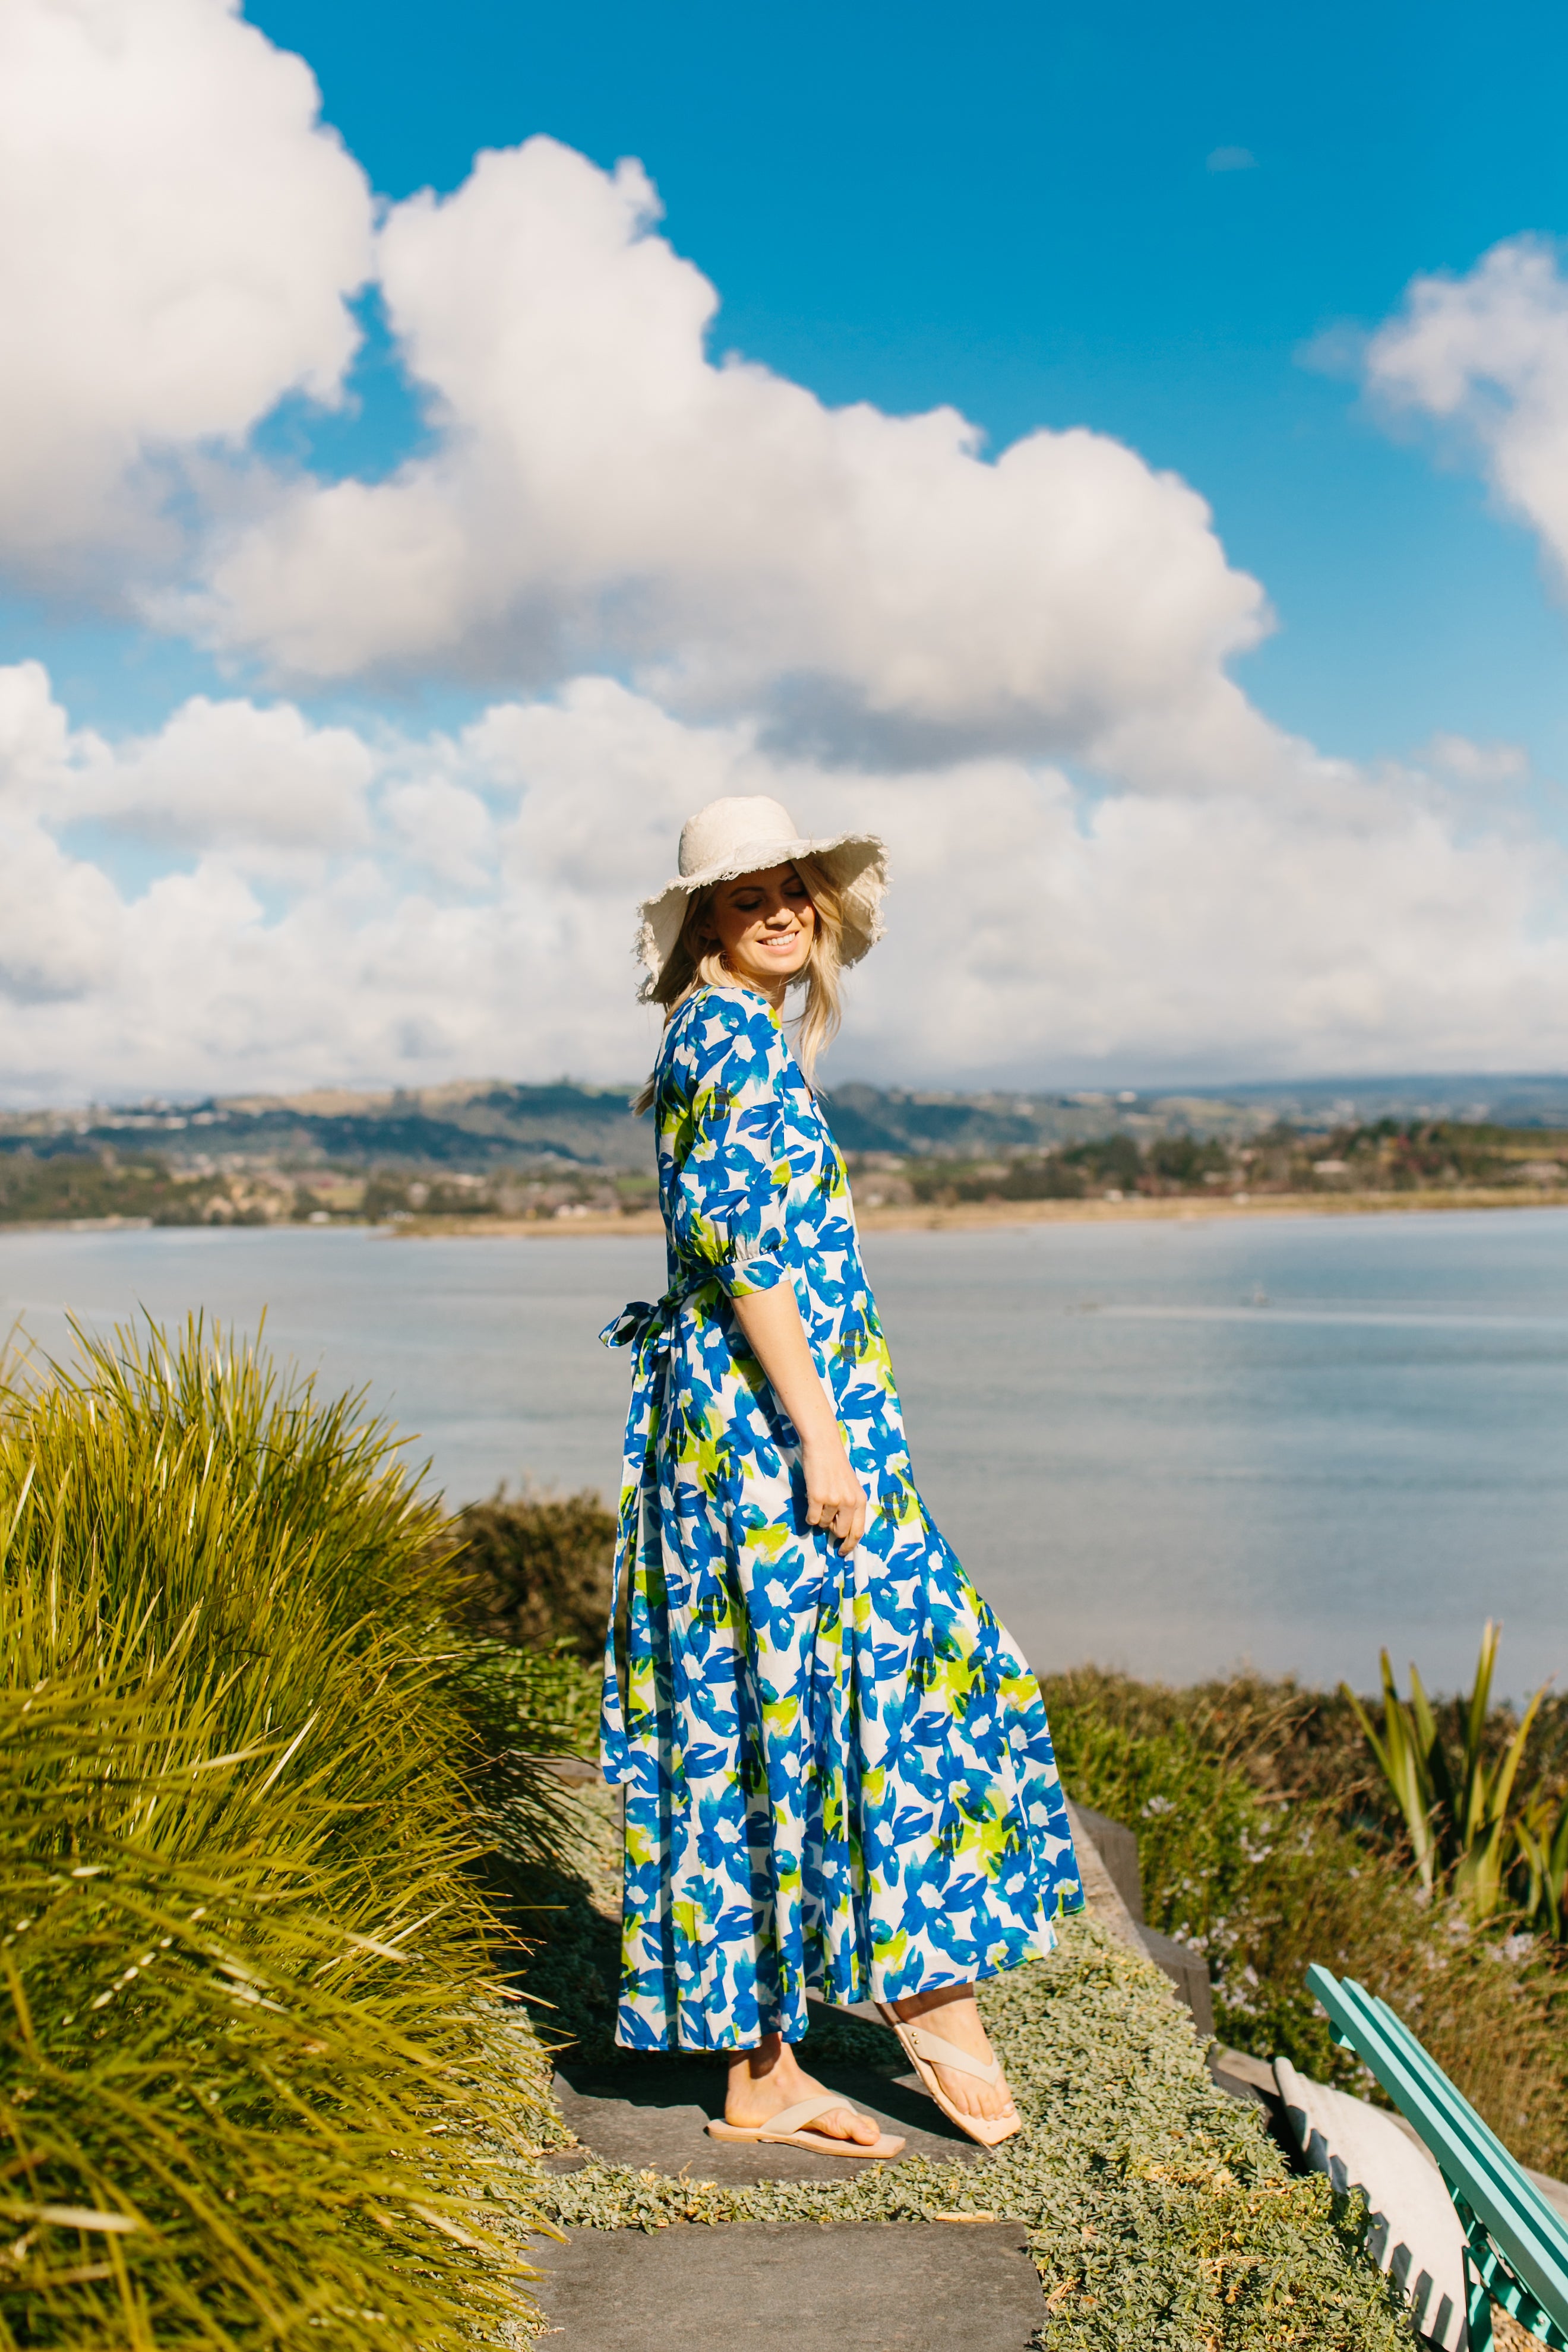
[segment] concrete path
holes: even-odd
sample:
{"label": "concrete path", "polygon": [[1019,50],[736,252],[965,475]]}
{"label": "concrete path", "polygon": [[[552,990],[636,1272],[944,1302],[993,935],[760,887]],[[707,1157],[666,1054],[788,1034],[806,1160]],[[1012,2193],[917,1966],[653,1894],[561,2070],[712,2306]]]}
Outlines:
{"label": "concrete path", "polygon": [[563,2352],[1026,2352],[1046,2315],[1039,2281],[1016,2224],[742,2224],[710,2228],[676,2225],[657,2233],[580,2231],[563,2247],[546,2241],[534,2253],[549,2273],[538,2293]]}

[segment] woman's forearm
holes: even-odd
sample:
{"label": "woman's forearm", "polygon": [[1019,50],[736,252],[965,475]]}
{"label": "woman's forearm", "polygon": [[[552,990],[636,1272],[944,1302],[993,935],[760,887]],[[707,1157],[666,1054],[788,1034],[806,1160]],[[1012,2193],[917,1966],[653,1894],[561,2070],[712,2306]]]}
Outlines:
{"label": "woman's forearm", "polygon": [[849,1460],[829,1395],[812,1355],[793,1286],[785,1281],[768,1292],[736,1297],[732,1303],[742,1332],[799,1437],[807,1526],[826,1532],[845,1558],[853,1554],[866,1530],[869,1501]]}
{"label": "woman's forearm", "polygon": [[786,1280],[770,1290],[733,1297],[734,1314],[778,1401],[805,1444],[837,1437],[837,1420],[806,1338],[793,1285]]}

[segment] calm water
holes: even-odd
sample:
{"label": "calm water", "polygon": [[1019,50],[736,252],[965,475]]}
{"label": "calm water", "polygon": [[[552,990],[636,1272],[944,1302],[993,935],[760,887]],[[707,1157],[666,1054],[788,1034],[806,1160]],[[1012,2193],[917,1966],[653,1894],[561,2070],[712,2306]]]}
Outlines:
{"label": "calm water", "polygon": [[[873,1234],[866,1247],[903,1394],[919,1477],[940,1524],[1039,1666],[1094,1659],[1180,1680],[1239,1661],[1370,1686],[1383,1642],[1447,1687],[1467,1679],[1483,1617],[1504,1619],[1503,1680],[1514,1691],[1568,1664],[1568,1212],[1066,1226],[984,1234]],[[662,1245],[649,1239],[402,1242],[360,1230],[0,1235],[0,1301],[51,1352],[67,1345],[66,1309],[96,1325],[145,1308],[163,1318],[196,1307],[251,1330],[266,1307],[269,1341],[340,1387],[366,1384],[456,1501],[527,1475],[561,1486],[615,1490],[628,1370],[595,1336],[622,1301],[662,1288]]]}

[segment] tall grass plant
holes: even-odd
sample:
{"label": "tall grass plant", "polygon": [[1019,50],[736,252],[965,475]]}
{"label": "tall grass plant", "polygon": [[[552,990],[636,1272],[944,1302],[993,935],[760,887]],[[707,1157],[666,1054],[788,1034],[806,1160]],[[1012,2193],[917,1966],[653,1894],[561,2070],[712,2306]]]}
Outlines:
{"label": "tall grass plant", "polygon": [[1499,1754],[1492,1754],[1490,1692],[1501,1628],[1492,1620],[1484,1628],[1473,1685],[1460,1711],[1460,1738],[1450,1747],[1414,1663],[1410,1669],[1411,1696],[1407,1702],[1398,1693],[1386,1649],[1381,1654],[1383,1701],[1381,1726],[1346,1685],[1341,1686],[1402,1814],[1421,1886],[1429,1898],[1441,1876],[1473,1920],[1485,1920],[1503,1906],[1517,1836],[1511,1807],[1514,1786],[1544,1691],[1538,1691]]}
{"label": "tall grass plant", "polygon": [[437,1510],[355,1399],[324,1402],[250,1349],[192,1328],[81,1341],[75,1363],[43,1379],[14,1379],[0,1400],[0,2211],[13,2226],[0,2265],[0,2343],[7,2347],[420,2347],[501,2342],[531,2325],[518,2233],[534,2219],[525,2152],[551,2132],[542,2053],[492,1971],[469,1790],[489,1762],[464,1711]]}

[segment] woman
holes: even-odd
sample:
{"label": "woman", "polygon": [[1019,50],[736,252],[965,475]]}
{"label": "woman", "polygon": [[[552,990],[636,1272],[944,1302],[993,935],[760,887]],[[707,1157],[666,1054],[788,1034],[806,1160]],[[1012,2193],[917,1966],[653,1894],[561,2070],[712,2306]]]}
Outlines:
{"label": "woman", "polygon": [[[816,1053],[838,1024],[837,976],[879,938],[885,852],[871,835],[804,840],[778,803],[761,797],[716,800],[683,827],[678,877],[642,908],[643,995],[666,1006],[667,1029],[640,1108],[654,1107],[669,1286],[657,1307],[633,1306],[603,1336],[636,1350],[615,1580],[627,1593],[626,1717],[615,1661],[615,1611],[606,1646],[602,1746],[606,1778],[626,1787],[621,2042],[640,2049],[709,2049],[730,2057],[722,2137],[779,2139],[852,2156],[897,2154],[896,2143],[802,2070],[807,1992],[838,2004],[875,2000],[945,2113],[974,2139],[992,2146],[1022,2127],[973,1999],[975,1979],[1052,1948],[1054,1915],[1082,1901],[1044,1708],[1036,1681],[931,1521],[914,1485],[885,1342],[861,1264],[846,1171],[809,1083]],[[806,991],[794,1055],[780,1018],[791,985]]]}

